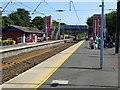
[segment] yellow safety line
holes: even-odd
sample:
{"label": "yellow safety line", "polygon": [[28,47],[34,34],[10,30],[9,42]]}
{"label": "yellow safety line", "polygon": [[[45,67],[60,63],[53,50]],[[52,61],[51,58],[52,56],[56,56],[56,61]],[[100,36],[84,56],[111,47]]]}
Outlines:
{"label": "yellow safety line", "polygon": [[60,62],[60,65],[53,70],[42,82],[38,85],[36,86],[34,90],[38,90],[36,89],[38,88],[51,76],[63,63],[76,51],[84,42],[83,40],[78,47],[65,59],[61,64]]}

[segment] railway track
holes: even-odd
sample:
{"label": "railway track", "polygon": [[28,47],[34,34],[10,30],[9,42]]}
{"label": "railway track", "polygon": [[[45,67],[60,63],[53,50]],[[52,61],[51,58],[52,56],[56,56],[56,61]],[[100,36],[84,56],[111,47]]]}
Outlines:
{"label": "railway track", "polygon": [[[48,52],[52,50],[52,47],[48,48],[37,50],[32,51],[27,53],[23,53],[15,56],[10,57],[12,58],[9,57],[1,59],[3,60],[2,64],[2,68],[8,67],[17,63],[23,61],[27,59],[29,59],[38,55],[42,54],[46,52]],[[55,45],[54,47],[56,47]],[[9,58],[10,58],[10,59],[9,60]]]}
{"label": "railway track", "polygon": [[3,83],[9,80],[14,77],[19,75],[20,73],[24,72],[29,69],[40,63],[54,55],[62,51],[75,44],[77,42],[73,42],[71,43],[65,43],[49,47],[50,48],[46,48],[44,49],[31,51],[27,53],[25,53],[21,55],[21,54],[14,56],[10,58],[4,58],[3,61],[6,61],[2,63],[2,81]]}

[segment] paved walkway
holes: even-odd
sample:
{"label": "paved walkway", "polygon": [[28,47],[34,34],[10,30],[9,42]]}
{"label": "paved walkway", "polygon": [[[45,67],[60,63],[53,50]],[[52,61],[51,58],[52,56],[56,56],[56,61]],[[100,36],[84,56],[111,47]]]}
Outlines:
{"label": "paved walkway", "polygon": [[[114,48],[104,50],[104,67],[101,71],[101,69],[99,69],[100,59],[100,50],[90,49],[88,49],[88,43],[86,40],[83,44],[83,41],[82,41],[76,44],[56,55],[52,57],[24,73],[9,81],[2,85],[1,84],[2,88],[9,88],[6,90],[8,90],[11,88],[32,88],[28,90],[31,90],[41,88],[117,88],[118,86],[118,55],[114,55]],[[57,81],[58,82],[54,83],[51,82],[55,82],[56,79]],[[61,83],[61,85],[57,84],[60,83]]]}
{"label": "paved walkway", "polygon": [[72,53],[84,42],[82,41],[78,43],[59,53],[50,58],[34,67],[31,69],[27,71],[12,79],[0,86],[0,88],[4,88],[3,90],[6,90],[5,88],[9,88],[7,90],[9,90],[10,88],[16,90],[16,88],[20,88],[20,90],[21,90],[21,87],[24,90],[24,88],[29,88],[27,89],[32,90],[40,83],[44,83],[42,82],[46,80],[45,79],[49,77],[54,71],[55,73],[55,69],[56,71],[57,69]]}
{"label": "paved walkway", "polygon": [[[79,49],[74,52],[58,70],[47,80],[38,88],[117,88],[118,86],[118,55],[114,55],[114,48],[104,49],[104,66],[102,70],[100,68],[99,70],[100,60],[100,50],[90,49],[88,49],[88,43],[86,40],[79,48]],[[65,52],[64,54],[66,54]]]}

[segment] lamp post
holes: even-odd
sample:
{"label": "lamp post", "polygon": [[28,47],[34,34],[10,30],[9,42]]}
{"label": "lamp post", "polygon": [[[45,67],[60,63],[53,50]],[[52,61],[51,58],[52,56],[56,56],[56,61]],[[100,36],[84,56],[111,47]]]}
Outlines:
{"label": "lamp post", "polygon": [[48,41],[48,36],[47,25],[47,17],[45,15],[45,28],[46,38],[47,36],[46,40]]}
{"label": "lamp post", "polygon": [[[0,30],[2,30],[2,10],[1,11],[2,7],[0,5]],[[2,72],[1,73],[0,71],[0,77],[1,81],[0,82],[0,86],[2,83]],[[0,54],[0,63],[2,63],[2,54]],[[0,38],[2,41],[2,31],[0,33]],[[2,49],[2,43],[0,46],[0,49]],[[0,67],[0,70],[2,71],[2,67]]]}
{"label": "lamp post", "polygon": [[[0,30],[2,30],[2,10],[1,11],[2,7],[0,5]],[[2,40],[2,31],[0,33],[0,40]],[[1,47],[2,45],[3,44],[0,45]]]}
{"label": "lamp post", "polygon": [[117,0],[117,23],[116,36],[116,40],[115,45],[116,43],[115,48],[115,52],[116,54],[119,53],[119,36],[120,24],[119,26],[120,22],[120,0]]}
{"label": "lamp post", "polygon": [[58,19],[59,23],[58,35],[60,36],[60,23],[61,19]]}
{"label": "lamp post", "polygon": [[[2,9],[1,11],[2,7],[0,5],[0,21],[1,19],[0,24],[0,29],[2,29]],[[0,36],[3,36],[1,34],[3,33],[1,32],[0,31]]]}
{"label": "lamp post", "polygon": [[[60,10],[55,10],[58,12],[62,12],[66,10],[58,9]],[[59,36],[60,34],[60,20],[62,19],[58,19],[59,21]]]}
{"label": "lamp post", "polygon": [[102,14],[101,27],[102,27],[101,32],[101,44],[100,57],[100,69],[104,68],[103,67],[103,37],[104,25],[104,0],[102,0]]}

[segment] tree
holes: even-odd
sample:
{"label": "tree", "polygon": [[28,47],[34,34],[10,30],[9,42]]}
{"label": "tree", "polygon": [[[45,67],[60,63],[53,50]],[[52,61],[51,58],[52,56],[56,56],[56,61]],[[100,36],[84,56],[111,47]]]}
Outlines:
{"label": "tree", "polygon": [[60,23],[60,25],[67,25],[64,23]]}
{"label": "tree", "polygon": [[53,20],[53,26],[59,26],[59,22],[58,22],[55,20]]}
{"label": "tree", "polygon": [[87,22],[88,26],[93,26],[93,16],[89,17],[88,16]]}
{"label": "tree", "polygon": [[14,23],[10,18],[6,16],[2,16],[2,28],[3,28],[9,25],[14,25]]}
{"label": "tree", "polygon": [[106,14],[106,24],[108,32],[109,35],[114,36],[115,35],[116,27],[116,23],[117,13],[118,12],[114,11],[113,12]]}
{"label": "tree", "polygon": [[28,11],[24,9],[18,8],[17,11],[10,14],[9,13],[9,17],[13,20],[15,25],[24,26],[24,27],[28,27],[32,24],[30,23],[31,17],[28,15],[30,15],[29,11]]}
{"label": "tree", "polygon": [[44,29],[43,28],[43,18],[39,16],[35,17],[32,21],[32,26],[38,28],[40,30]]}
{"label": "tree", "polygon": [[2,28],[5,28],[5,22],[2,18]]}

